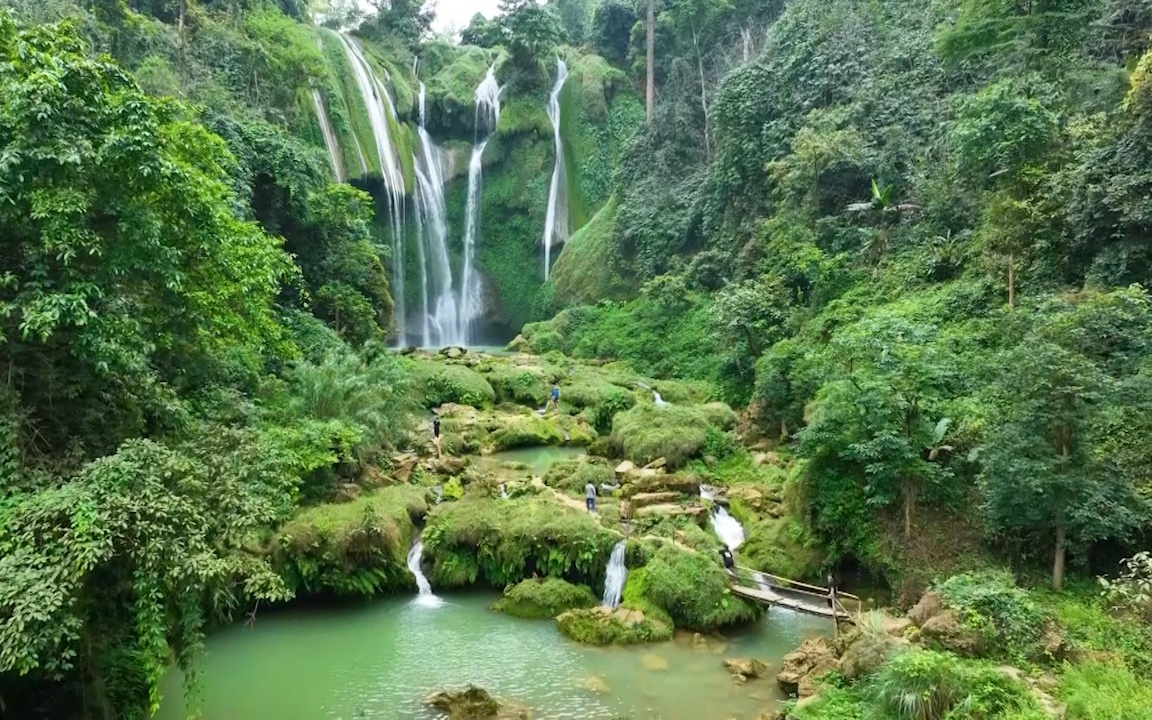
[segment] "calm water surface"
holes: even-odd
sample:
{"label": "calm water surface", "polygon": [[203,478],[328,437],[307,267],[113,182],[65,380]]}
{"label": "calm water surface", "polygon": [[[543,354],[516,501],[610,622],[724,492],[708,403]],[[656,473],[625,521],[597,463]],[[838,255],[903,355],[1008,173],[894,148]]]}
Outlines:
{"label": "calm water surface", "polygon": [[[754,656],[777,668],[780,659],[804,638],[832,632],[828,622],[775,609],[757,628],[694,648],[687,636],[674,642],[630,648],[595,649],[577,645],[558,635],[554,622],[518,620],[487,609],[496,596],[473,594],[447,597],[447,604],[437,608],[421,607],[408,598],[381,599],[356,609],[291,611],[260,617],[252,629],[239,624],[209,638],[201,676],[203,720],[356,720],[361,718],[430,720],[441,716],[423,706],[423,700],[432,690],[476,684],[501,697],[527,704],[537,719],[608,720],[613,718],[680,720],[751,720],[780,702],[774,678],[736,685],[721,665],[725,657]],[[184,720],[186,716],[179,672],[166,676],[159,720]]]}
{"label": "calm water surface", "polygon": [[580,457],[587,454],[586,449],[581,447],[567,446],[544,446],[514,449],[503,451],[479,458],[481,464],[497,470],[503,463],[522,463],[527,466],[529,472],[535,475],[542,475],[557,461]]}

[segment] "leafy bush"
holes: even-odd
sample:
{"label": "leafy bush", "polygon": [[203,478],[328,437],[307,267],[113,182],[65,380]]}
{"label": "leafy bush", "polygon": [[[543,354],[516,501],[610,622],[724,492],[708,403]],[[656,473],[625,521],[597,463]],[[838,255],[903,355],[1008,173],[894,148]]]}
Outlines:
{"label": "leafy bush", "polygon": [[454,403],[476,407],[490,406],[495,401],[496,393],[490,383],[480,374],[466,366],[425,360],[409,361],[414,389],[424,408],[434,408],[447,403]]}
{"label": "leafy bush", "polygon": [[1104,595],[1116,610],[1130,614],[1152,625],[1152,553],[1141,552],[1124,561],[1124,570],[1118,578],[1110,580],[1105,578],[1099,579]]}
{"label": "leafy bush", "polygon": [[1082,664],[1066,666],[1059,690],[1060,698],[1067,703],[1069,720],[1110,720],[1122,718],[1126,720],[1149,720],[1152,716],[1152,685],[1122,666],[1097,662],[1090,662]]}
{"label": "leafy bush", "polygon": [[453,587],[471,584],[479,580],[497,587],[506,587],[536,573],[546,577],[561,577],[595,586],[602,576],[612,548],[618,537],[591,518],[587,513],[573,512],[561,507],[553,498],[541,495],[523,502],[510,503],[502,500],[467,496],[459,502],[438,506],[431,515],[423,535],[425,550],[433,562],[431,578],[438,586]]}
{"label": "leafy bush", "polygon": [[790,517],[777,518],[767,518],[761,521],[745,524],[748,536],[740,548],[741,563],[753,569],[800,580],[818,580],[826,555],[810,538],[800,522]]}
{"label": "leafy bush", "polygon": [[965,663],[952,654],[920,650],[911,650],[896,657],[885,666],[876,677],[868,691],[875,709],[882,717],[894,720],[955,720],[1003,717],[1010,712],[1013,718],[1041,720],[1044,716],[1026,687],[994,667],[976,663]]}
{"label": "leafy bush", "polygon": [[708,443],[710,429],[717,430],[730,428],[735,418],[731,410],[722,404],[697,406],[673,405],[662,407],[646,404],[641,404],[616,416],[609,441],[615,453],[643,465],[663,456],[670,468],[677,468],[692,458],[702,454]]}
{"label": "leafy bush", "polygon": [[493,605],[492,609],[517,617],[529,619],[544,619],[553,618],[567,610],[592,607],[596,605],[597,599],[586,585],[575,585],[558,578],[546,578],[544,579],[528,579],[505,589],[503,597]]}
{"label": "leafy bush", "polygon": [[1075,650],[1091,652],[1098,655],[1108,655],[1122,661],[1138,675],[1147,678],[1152,677],[1152,636],[1144,624],[1131,622],[1126,616],[1114,616],[1103,599],[1096,593],[1094,587],[1077,588],[1077,593],[1064,592],[1060,593],[1048,592],[1042,593],[1039,599],[1054,612],[1064,631],[1067,640]]}
{"label": "leafy bush", "polygon": [[666,545],[657,551],[647,566],[645,597],[668,613],[677,627],[706,632],[729,626],[750,622],[760,617],[760,608],[732,594],[717,554],[715,560],[700,553],[688,552],[671,545]]}
{"label": "leafy bush", "polygon": [[985,646],[999,648],[1003,657],[1039,659],[1043,653],[1042,638],[1045,627],[1052,619],[1050,613],[1018,586],[1010,573],[1000,572],[967,573],[954,576],[935,587],[947,605],[959,611],[967,624],[982,632],[986,640]]}
{"label": "leafy bush", "polygon": [[602,484],[610,484],[614,482],[615,476],[613,470],[603,459],[586,456],[579,458],[567,460],[554,463],[545,474],[543,479],[546,485],[552,488],[572,492],[583,492],[586,484],[591,483],[598,488]]}

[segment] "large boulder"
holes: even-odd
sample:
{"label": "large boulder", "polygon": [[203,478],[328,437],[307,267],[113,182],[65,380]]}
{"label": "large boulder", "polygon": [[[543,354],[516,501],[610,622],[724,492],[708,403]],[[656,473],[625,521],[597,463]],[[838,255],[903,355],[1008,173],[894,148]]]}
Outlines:
{"label": "large boulder", "polygon": [[530,578],[505,589],[503,597],[492,606],[492,610],[501,611],[513,616],[530,619],[544,619],[553,618],[566,611],[577,608],[589,608],[596,605],[596,598],[588,587],[569,583],[563,579],[555,578],[538,579]]}
{"label": "large boulder", "polygon": [[854,681],[871,674],[880,668],[898,653],[910,645],[908,641],[885,634],[861,633],[847,645],[841,655],[839,666],[840,673],[849,681]]}
{"label": "large boulder", "polygon": [[984,639],[980,632],[964,623],[962,618],[956,610],[948,609],[929,618],[921,627],[921,637],[928,646],[950,651],[961,655],[974,656],[980,655],[984,648]]}
{"label": "large boulder", "polygon": [[659,492],[670,492],[683,495],[698,496],[701,482],[700,477],[691,473],[668,475],[656,475],[638,478],[624,487],[622,494],[626,497],[631,497],[635,495]]}
{"label": "large boulder", "polygon": [[930,591],[924,594],[918,603],[908,612],[908,616],[917,626],[922,627],[932,618],[944,611],[944,602],[942,597],[938,593]]}
{"label": "large boulder", "polygon": [[837,667],[838,661],[829,640],[822,638],[814,638],[805,641],[799,648],[783,658],[780,670],[777,674],[777,683],[784,692],[798,696],[803,682],[805,690],[811,691],[818,679]]}
{"label": "large boulder", "polygon": [[723,665],[728,672],[734,675],[739,675],[749,679],[755,679],[767,677],[770,668],[764,663],[754,658],[730,658],[723,661]]}
{"label": "large boulder", "polygon": [[672,637],[673,627],[660,619],[647,617],[643,611],[622,606],[614,609],[602,606],[590,609],[576,609],[565,612],[556,618],[559,631],[567,637],[578,642],[595,646],[636,644],[668,640]]}
{"label": "large boulder", "polygon": [[471,685],[464,690],[459,692],[447,691],[439,691],[432,694],[426,700],[427,704],[448,715],[449,720],[530,720],[530,715],[526,709],[509,704],[498,703],[487,691]]}

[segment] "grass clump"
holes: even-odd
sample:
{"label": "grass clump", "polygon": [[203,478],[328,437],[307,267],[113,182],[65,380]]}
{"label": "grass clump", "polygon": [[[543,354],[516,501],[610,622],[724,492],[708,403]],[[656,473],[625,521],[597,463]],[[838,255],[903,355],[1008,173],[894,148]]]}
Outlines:
{"label": "grass clump", "polygon": [[494,389],[498,401],[519,404],[534,408],[543,407],[549,398],[551,385],[548,379],[540,369],[519,367],[501,363],[493,363],[484,369],[485,377]]}
{"label": "grass clump", "polygon": [[548,619],[572,609],[594,607],[598,601],[587,586],[574,584],[559,578],[526,579],[505,589],[503,597],[493,605],[492,609],[517,617],[528,619]]}
{"label": "grass clump", "polygon": [[546,485],[557,490],[573,492],[583,492],[587,483],[591,483],[598,488],[602,483],[613,484],[615,476],[613,470],[604,460],[586,456],[554,463],[548,470],[543,478]]}
{"label": "grass clump", "polygon": [[557,618],[558,629],[564,636],[583,644],[598,646],[639,644],[653,642],[659,642],[671,639],[673,631],[672,626],[658,621],[624,607],[614,611],[604,608],[580,609],[568,611]]}
{"label": "grass clump", "polygon": [[627,458],[639,465],[647,464],[663,456],[670,468],[678,468],[690,460],[703,454],[710,441],[710,430],[727,430],[735,423],[735,416],[727,405],[719,404],[696,406],[675,404],[665,407],[657,407],[653,404],[640,404],[614,417],[609,443],[614,453]]}
{"label": "grass clump", "polygon": [[984,647],[998,648],[998,654],[1013,659],[1040,659],[1044,652],[1042,639],[1045,628],[1052,620],[1051,613],[1031,597],[1028,592],[1018,587],[1011,573],[1001,571],[958,574],[937,585],[936,589],[948,606],[959,611],[967,626],[977,629],[985,639]]}
{"label": "grass clump", "polygon": [[1088,662],[1083,664],[1066,666],[1059,690],[1060,698],[1068,704],[1067,717],[1071,720],[1110,720],[1122,718],[1126,720],[1152,720],[1152,685],[1121,665],[1096,662]]}
{"label": "grass clump", "polygon": [[482,375],[465,366],[419,359],[409,361],[413,387],[424,408],[434,408],[449,402],[476,407],[492,406],[496,397],[493,387]]}
{"label": "grass clump", "polygon": [[657,550],[646,568],[646,584],[644,595],[652,602],[667,612],[677,627],[705,632],[753,621],[760,617],[762,609],[732,594],[717,555],[713,557],[686,551],[671,545],[667,545]]}
{"label": "grass clump", "polygon": [[547,577],[561,577],[595,586],[601,579],[617,535],[603,527],[585,513],[571,511],[559,505],[554,498],[540,495],[525,501],[509,502],[503,500],[468,496],[459,502],[439,506],[431,515],[423,536],[426,551],[432,560],[431,581],[442,587],[458,587],[481,581],[495,587],[504,587],[536,574]]}
{"label": "grass clump", "polygon": [[349,503],[319,505],[304,510],[285,526],[275,538],[275,558],[290,588],[308,594],[334,594],[340,596],[370,596],[380,592],[415,588],[414,580],[406,565],[407,552],[415,532],[413,520],[428,511],[423,489],[415,486],[397,486],[378,490]]}

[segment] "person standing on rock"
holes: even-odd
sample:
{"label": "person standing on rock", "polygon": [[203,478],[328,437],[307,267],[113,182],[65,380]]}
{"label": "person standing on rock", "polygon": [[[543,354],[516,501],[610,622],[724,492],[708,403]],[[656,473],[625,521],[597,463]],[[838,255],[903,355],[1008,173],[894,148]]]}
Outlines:
{"label": "person standing on rock", "polygon": [[728,572],[732,570],[734,566],[734,558],[730,549],[726,546],[719,551],[722,557],[723,563]]}
{"label": "person standing on rock", "polygon": [[552,405],[554,410],[558,411],[559,407],[560,391],[558,385],[554,385],[551,392]]}
{"label": "person standing on rock", "polygon": [[594,514],[596,511],[596,499],[597,491],[595,486],[592,482],[588,482],[585,489],[586,493],[586,505],[589,512]]}
{"label": "person standing on rock", "polygon": [[440,416],[436,413],[433,413],[433,423],[434,443],[438,459],[441,455],[440,433],[441,425]]}
{"label": "person standing on rock", "polygon": [[829,606],[835,613],[837,597],[837,588],[835,579],[833,574],[829,573],[827,581],[828,583],[828,600]]}

